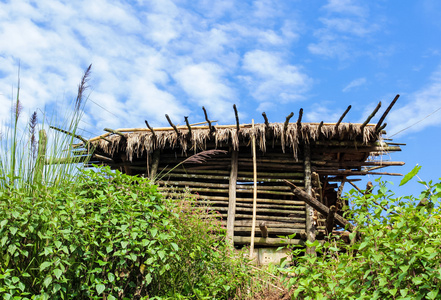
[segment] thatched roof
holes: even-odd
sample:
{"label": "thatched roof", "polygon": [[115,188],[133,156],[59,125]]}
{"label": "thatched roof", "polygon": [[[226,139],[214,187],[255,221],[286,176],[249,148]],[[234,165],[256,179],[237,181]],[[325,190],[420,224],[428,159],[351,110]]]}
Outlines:
{"label": "thatched roof", "polygon": [[151,130],[142,128],[134,129],[120,129],[112,131],[120,134],[108,133],[89,140],[96,149],[106,155],[111,156],[120,151],[124,151],[130,161],[135,157],[139,157],[145,152],[150,153],[155,150],[167,148],[180,149],[184,152],[207,149],[207,143],[213,144],[216,148],[220,146],[231,146],[234,150],[238,150],[240,145],[249,144],[251,137],[255,136],[258,147],[262,152],[266,152],[266,148],[275,144],[280,144],[284,153],[288,147],[296,157],[299,144],[308,143],[319,140],[356,141],[363,144],[376,141],[381,135],[381,131],[376,131],[375,124],[360,124],[342,123],[336,126],[336,124],[300,123],[290,123],[286,125],[282,123],[271,123],[269,124],[257,124],[253,126],[249,124],[240,125],[238,130],[236,125],[218,126],[213,126],[211,132],[209,126],[197,126],[191,127],[191,133],[187,126],[176,127],[177,131],[172,128],[162,128]]}

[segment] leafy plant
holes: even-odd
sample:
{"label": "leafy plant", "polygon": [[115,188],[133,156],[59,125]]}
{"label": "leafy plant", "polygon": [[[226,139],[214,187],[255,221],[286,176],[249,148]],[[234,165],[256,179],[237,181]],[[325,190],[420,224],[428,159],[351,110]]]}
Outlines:
{"label": "leafy plant", "polygon": [[[296,265],[286,271],[289,286],[295,290],[294,295],[295,299],[441,299],[439,292],[441,288],[441,219],[440,209],[441,183],[421,182],[427,187],[418,198],[412,196],[404,197],[397,197],[389,190],[384,182],[377,180],[376,193],[361,195],[352,190],[349,196],[355,205],[350,215],[358,230],[350,235],[352,242],[349,246],[335,239],[322,245],[317,242],[313,243],[319,253],[317,257],[305,255],[297,258]],[[417,167],[403,179],[404,183],[415,177],[419,169]],[[423,205],[421,199],[429,198],[432,205]],[[305,250],[296,250],[298,255]]]}
{"label": "leafy plant", "polygon": [[130,299],[145,297],[218,298],[227,298],[233,296],[238,287],[242,286],[249,273],[245,258],[235,256],[227,245],[212,233],[218,233],[218,227],[213,218],[200,218],[200,207],[195,206],[191,199],[176,202],[162,197],[148,179],[135,177],[112,171],[108,168],[82,171],[78,181],[62,188],[41,186],[37,194],[31,195],[17,189],[5,189],[0,192],[0,270],[0,295],[6,299],[74,299]]}

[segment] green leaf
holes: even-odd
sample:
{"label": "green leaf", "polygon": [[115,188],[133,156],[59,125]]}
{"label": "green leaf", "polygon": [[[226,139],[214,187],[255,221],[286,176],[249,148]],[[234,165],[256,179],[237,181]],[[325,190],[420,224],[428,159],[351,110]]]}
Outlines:
{"label": "green leaf", "polygon": [[46,277],[43,283],[44,286],[47,287],[52,283],[52,275],[51,277],[50,275]]}
{"label": "green leaf", "polygon": [[98,295],[99,295],[103,293],[105,289],[105,285],[103,284],[98,284],[97,286],[96,284],[96,288]]}
{"label": "green leaf", "polygon": [[121,242],[121,246],[124,250],[126,248],[129,243],[130,242],[124,241]]}
{"label": "green leaf", "polygon": [[413,279],[412,277],[412,282],[416,285],[420,285],[423,281],[423,279],[419,277],[414,277]]}
{"label": "green leaf", "polygon": [[63,271],[57,268],[57,270],[56,268],[53,272],[56,278],[59,279],[61,276],[63,272]]}
{"label": "green leaf", "polygon": [[389,293],[393,296],[395,296],[395,294],[396,294],[398,290],[395,288],[393,289],[389,289]]}
{"label": "green leaf", "polygon": [[426,295],[430,298],[428,299],[435,299],[437,296],[439,292],[439,290],[435,289],[433,290]]}
{"label": "green leaf", "polygon": [[19,228],[14,227],[10,227],[9,230],[13,236],[14,235],[15,235],[18,229]]}
{"label": "green leaf", "polygon": [[369,243],[368,242],[364,242],[359,246],[359,250],[361,250],[367,246],[368,246]]}
{"label": "green leaf", "polygon": [[405,175],[403,179],[401,181],[399,185],[400,186],[404,185],[405,184],[409,181],[414,177],[415,177],[421,168],[421,166],[416,165],[409,173]]}
{"label": "green leaf", "polygon": [[115,279],[115,275],[112,273],[108,273],[108,278],[109,282],[113,282]]}
{"label": "green leaf", "polygon": [[179,246],[175,243],[171,243],[171,246],[175,249],[173,250],[178,251],[179,250]]}
{"label": "green leaf", "polygon": [[3,228],[8,222],[8,220],[6,219],[0,222],[0,228]]}
{"label": "green leaf", "polygon": [[40,266],[40,271],[42,271],[46,269],[47,268],[53,264],[50,262],[44,261],[46,262],[43,262]]}

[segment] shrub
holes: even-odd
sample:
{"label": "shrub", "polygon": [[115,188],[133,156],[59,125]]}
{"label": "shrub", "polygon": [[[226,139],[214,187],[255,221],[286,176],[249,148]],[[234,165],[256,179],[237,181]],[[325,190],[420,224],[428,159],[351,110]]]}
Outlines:
{"label": "shrub", "polygon": [[[318,257],[308,256],[299,257],[296,265],[287,271],[289,284],[295,291],[294,296],[299,299],[441,299],[439,291],[441,287],[441,216],[439,208],[441,191],[441,183],[434,184],[421,182],[427,186],[419,198],[411,197],[397,197],[387,188],[385,183],[378,181],[377,194],[356,195],[354,189],[350,195],[354,205],[351,215],[352,220],[357,224],[357,232],[351,233],[352,245],[341,244],[336,241],[326,242],[323,246],[316,242]],[[402,180],[403,184],[416,174],[417,168]],[[418,206],[421,200],[428,197],[428,205]]]}
{"label": "shrub", "polygon": [[40,186],[39,193],[30,195],[15,189],[5,189],[0,192],[0,293],[4,299],[61,299],[127,299],[146,298],[155,296],[196,298],[227,298],[232,296],[237,288],[242,285],[248,273],[246,259],[236,259],[224,242],[211,233],[219,227],[209,219],[200,218],[197,208],[190,201],[178,203],[163,199],[147,179],[129,176],[118,172],[111,172],[109,168],[84,171],[78,182],[60,188]]}

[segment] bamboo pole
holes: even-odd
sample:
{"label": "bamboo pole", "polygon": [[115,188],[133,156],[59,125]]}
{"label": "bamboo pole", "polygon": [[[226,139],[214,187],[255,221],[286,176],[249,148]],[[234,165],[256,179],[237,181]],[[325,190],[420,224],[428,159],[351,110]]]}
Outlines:
{"label": "bamboo pole", "polygon": [[233,150],[231,160],[231,169],[229,181],[229,189],[228,206],[227,229],[227,240],[234,246],[234,226],[236,207],[236,189],[238,169],[238,151]]}
{"label": "bamboo pole", "polygon": [[360,128],[362,135],[364,135],[363,132],[364,132],[364,128],[370,121],[375,115],[377,113],[381,106],[381,101],[380,101],[374,110],[368,117],[365,121],[360,127]]}
{"label": "bamboo pole", "polygon": [[43,129],[39,131],[39,137],[38,146],[37,159],[35,164],[34,175],[33,183],[42,183],[43,176],[44,170],[44,165],[46,152],[47,142],[47,136],[46,131]]}
{"label": "bamboo pole", "polygon": [[253,257],[254,249],[254,241],[255,233],[256,221],[257,199],[257,173],[256,152],[255,138],[254,129],[254,119],[252,119],[252,126],[253,130],[252,137],[252,143],[253,165],[254,179],[253,200],[253,211],[252,224],[252,228],[250,240],[250,259],[254,258]]}
{"label": "bamboo pole", "polygon": [[342,121],[351,108],[351,105],[349,105],[338,121],[335,126],[335,128],[334,126],[336,133],[339,125]]}
{"label": "bamboo pole", "polygon": [[400,96],[401,95],[397,94],[391,103],[383,114],[375,127],[375,131],[378,132],[382,130],[382,123],[390,111],[397,101]]}
{"label": "bamboo pole", "polygon": [[248,244],[252,242],[256,244],[256,245],[269,246],[291,245],[303,245],[304,243],[305,242],[299,239],[295,239],[273,238],[257,238],[256,240],[252,239],[249,237],[239,236],[235,236],[234,239],[234,243],[237,244]]}
{"label": "bamboo pole", "polygon": [[124,134],[117,130],[115,130],[108,128],[104,128],[104,131],[106,131],[110,133],[116,134],[122,137],[122,138],[126,138]]}
{"label": "bamboo pole", "polygon": [[[306,194],[311,197],[312,193],[311,174],[310,150],[310,145],[307,143],[304,144],[304,168],[305,180],[304,178]],[[313,217],[314,213],[314,210],[312,206],[306,203],[306,228],[307,240],[312,243],[314,242],[316,237],[315,228]],[[316,255],[315,247],[308,247],[305,253],[312,255]]]}

